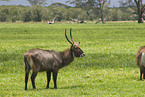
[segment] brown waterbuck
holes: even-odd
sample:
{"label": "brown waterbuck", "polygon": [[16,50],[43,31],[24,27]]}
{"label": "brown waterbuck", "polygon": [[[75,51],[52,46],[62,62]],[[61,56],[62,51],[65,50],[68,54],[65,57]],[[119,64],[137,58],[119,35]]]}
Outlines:
{"label": "brown waterbuck", "polygon": [[142,76],[143,74],[143,79],[145,79],[145,46],[141,46],[143,47],[140,47],[136,55],[136,60],[137,64],[140,69],[140,80],[142,80]]}
{"label": "brown waterbuck", "polygon": [[71,45],[69,48],[61,52],[53,51],[55,50],[47,50],[35,49],[31,49],[26,52],[23,57],[25,68],[25,90],[27,90],[27,85],[29,73],[32,68],[33,71],[31,76],[31,80],[33,88],[34,89],[36,88],[35,83],[35,79],[37,75],[38,72],[46,71],[47,75],[47,84],[46,88],[49,88],[49,84],[51,77],[51,71],[53,74],[54,88],[57,88],[57,83],[56,85],[57,78],[57,74],[60,68],[61,68],[69,64],[73,61],[75,57],[81,57],[85,56],[84,52],[80,49],[79,44],[81,43],[75,43],[75,40],[74,42],[71,32],[71,28],[70,31],[70,36],[72,41],[69,40],[66,33],[66,28],[65,30],[65,36],[67,40]]}

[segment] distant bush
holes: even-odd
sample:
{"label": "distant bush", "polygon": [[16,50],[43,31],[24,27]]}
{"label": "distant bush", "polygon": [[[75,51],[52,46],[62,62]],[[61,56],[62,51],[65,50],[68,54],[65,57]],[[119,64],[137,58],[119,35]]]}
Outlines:
{"label": "distant bush", "polygon": [[7,18],[7,15],[4,13],[0,13],[0,20],[1,22],[5,22]]}
{"label": "distant bush", "polygon": [[31,17],[31,10],[28,9],[24,11],[22,15],[22,18],[23,22],[28,22],[32,20]]}

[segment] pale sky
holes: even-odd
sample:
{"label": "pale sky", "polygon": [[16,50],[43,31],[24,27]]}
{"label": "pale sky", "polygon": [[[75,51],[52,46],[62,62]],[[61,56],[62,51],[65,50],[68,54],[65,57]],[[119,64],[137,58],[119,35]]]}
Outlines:
{"label": "pale sky", "polygon": [[[0,0],[0,5],[21,5],[30,6],[29,2],[26,0],[11,0],[11,2],[1,1]],[[60,3],[67,4],[65,2],[68,0],[48,0],[47,4],[48,2],[48,4],[55,3]],[[111,0],[110,5],[112,7],[119,7],[119,2],[118,1],[120,0]],[[68,3],[67,5],[69,5]]]}

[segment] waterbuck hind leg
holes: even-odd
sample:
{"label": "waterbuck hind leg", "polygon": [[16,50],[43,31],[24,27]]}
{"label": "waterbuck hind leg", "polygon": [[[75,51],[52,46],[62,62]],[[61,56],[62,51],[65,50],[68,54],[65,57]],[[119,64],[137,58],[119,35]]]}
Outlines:
{"label": "waterbuck hind leg", "polygon": [[53,72],[53,78],[54,84],[54,88],[57,89],[57,82],[56,84],[57,78],[57,72]]}
{"label": "waterbuck hind leg", "polygon": [[35,79],[37,75],[38,72],[34,72],[34,70],[31,76],[31,80],[33,88],[34,89],[36,89],[35,83]]}
{"label": "waterbuck hind leg", "polygon": [[25,73],[25,90],[27,90],[27,86],[29,74],[30,70],[26,72]]}
{"label": "waterbuck hind leg", "polygon": [[45,88],[49,88],[49,84],[51,79],[51,71],[47,71],[46,74],[47,72],[47,87]]}
{"label": "waterbuck hind leg", "polygon": [[142,80],[142,73],[143,75],[141,68],[140,70],[140,80]]}

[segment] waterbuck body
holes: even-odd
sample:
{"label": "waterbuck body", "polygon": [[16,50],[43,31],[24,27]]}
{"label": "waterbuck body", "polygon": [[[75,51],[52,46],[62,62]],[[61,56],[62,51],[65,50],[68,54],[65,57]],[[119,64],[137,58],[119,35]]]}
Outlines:
{"label": "waterbuck body", "polygon": [[143,47],[140,47],[136,55],[136,60],[137,64],[140,69],[140,80],[142,80],[142,76],[143,74],[143,79],[145,79],[145,46],[141,46]]}
{"label": "waterbuck body", "polygon": [[36,88],[35,83],[35,78],[38,72],[41,72],[46,71],[47,75],[47,87],[45,88],[49,88],[49,84],[51,77],[51,71],[53,74],[54,88],[57,88],[56,79],[57,81],[57,74],[60,68],[61,68],[69,64],[73,61],[75,57],[83,57],[85,55],[81,49],[79,48],[79,44],[76,44],[73,39],[71,33],[71,28],[70,30],[70,34],[72,41],[72,42],[69,40],[66,34],[66,29],[65,32],[65,36],[69,43],[71,43],[71,47],[70,47],[67,49],[61,52],[59,52],[52,50],[33,49],[31,49],[26,52],[23,57],[25,68],[25,90],[27,90],[27,85],[29,73],[32,68],[33,72],[31,76],[31,79],[32,85],[34,89]]}

